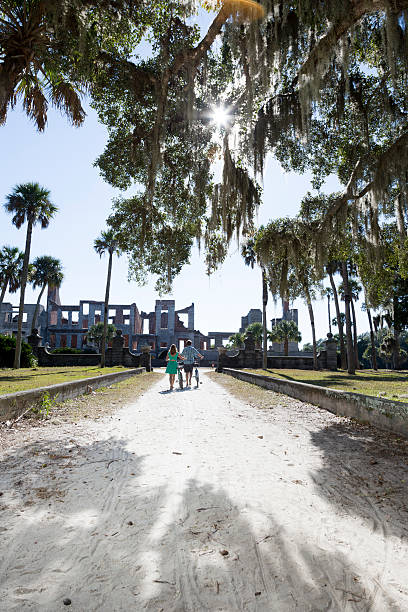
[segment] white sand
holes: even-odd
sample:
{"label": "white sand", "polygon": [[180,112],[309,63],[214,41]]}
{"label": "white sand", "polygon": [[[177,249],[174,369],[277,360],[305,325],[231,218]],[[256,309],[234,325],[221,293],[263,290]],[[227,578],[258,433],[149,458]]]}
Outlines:
{"label": "white sand", "polygon": [[[136,403],[99,422],[54,425],[34,430],[26,442],[3,453],[0,492],[0,609],[55,611],[66,609],[103,612],[128,610],[175,611],[314,611],[333,610],[408,611],[407,483],[400,482],[407,477],[402,457],[374,457],[379,444],[365,432],[353,434],[352,429],[331,414],[286,398],[271,410],[258,410],[232,397],[227,391],[204,377],[200,389],[162,394],[168,383],[163,379]],[[395,480],[384,485],[374,484],[372,474],[380,473]],[[61,602],[68,597],[73,601],[69,609]],[[395,492],[385,494],[388,485]]]}

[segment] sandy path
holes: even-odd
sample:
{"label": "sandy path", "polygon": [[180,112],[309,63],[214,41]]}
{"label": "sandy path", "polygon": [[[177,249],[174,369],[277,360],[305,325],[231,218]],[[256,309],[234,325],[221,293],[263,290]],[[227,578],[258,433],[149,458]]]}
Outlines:
{"label": "sandy path", "polygon": [[164,378],[136,403],[101,421],[52,426],[34,432],[30,441],[3,453],[0,506],[0,610],[28,610],[55,611],[65,609],[62,599],[70,597],[72,610],[105,612],[126,610],[177,611],[321,611],[325,610],[408,611],[408,561],[406,490],[404,461],[385,457],[381,469],[392,471],[399,495],[376,497],[374,488],[364,480],[364,464],[374,462],[369,440],[354,440],[341,429],[340,418],[288,398],[268,411],[256,410],[204,376],[200,389],[166,394]]}

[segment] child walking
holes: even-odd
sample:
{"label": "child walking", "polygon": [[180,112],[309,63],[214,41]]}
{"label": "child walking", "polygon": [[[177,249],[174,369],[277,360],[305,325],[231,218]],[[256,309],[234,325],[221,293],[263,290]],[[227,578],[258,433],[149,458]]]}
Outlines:
{"label": "child walking", "polygon": [[172,344],[166,358],[167,363],[166,371],[169,375],[170,387],[170,392],[174,387],[175,376],[177,373],[177,358],[183,359],[185,358],[178,353],[176,345]]}

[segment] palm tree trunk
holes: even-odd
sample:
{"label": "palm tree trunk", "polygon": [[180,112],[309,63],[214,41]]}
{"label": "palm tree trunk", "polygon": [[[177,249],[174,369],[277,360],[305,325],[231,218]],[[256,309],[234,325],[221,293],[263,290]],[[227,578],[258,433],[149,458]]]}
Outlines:
{"label": "palm tree trunk", "polygon": [[398,301],[394,296],[393,303],[394,318],[393,325],[394,344],[393,349],[393,360],[394,370],[398,370],[400,366],[400,330],[398,325],[396,322],[399,310],[398,305]]}
{"label": "palm tree trunk", "polygon": [[367,314],[369,322],[370,334],[371,348],[372,362],[372,366],[375,371],[379,370],[378,369],[377,363],[377,359],[375,343],[375,338],[373,329],[373,325],[370,308],[367,307]]}
{"label": "palm tree trunk", "polygon": [[23,266],[21,278],[20,297],[18,320],[18,328],[16,340],[16,345],[13,368],[17,369],[20,368],[21,347],[22,341],[22,330],[24,307],[25,292],[27,281],[31,244],[32,232],[32,221],[30,218],[28,221]]}
{"label": "palm tree trunk", "polygon": [[263,300],[263,369],[267,370],[267,321],[266,308],[268,300],[268,289],[265,270],[262,268],[262,278]]}
{"label": "palm tree trunk", "polygon": [[37,327],[36,323],[37,321],[40,303],[42,297],[46,286],[46,284],[45,283],[42,287],[38,297],[31,325],[31,332]]}
{"label": "palm tree trunk", "polygon": [[109,258],[107,279],[105,295],[104,312],[104,323],[103,334],[101,344],[101,367],[105,367],[106,346],[106,342],[108,321],[108,312],[109,298],[111,277],[112,265],[113,253],[109,250]]}
{"label": "palm tree trunk", "polygon": [[360,366],[358,351],[358,344],[357,329],[356,316],[354,302],[352,298],[351,300],[351,306],[353,321],[354,340],[353,344],[355,357],[355,361],[356,369],[361,369]]}
{"label": "palm tree trunk", "polygon": [[285,336],[284,341],[284,355],[287,356],[288,356],[288,346],[289,342],[288,340],[288,336]]}
{"label": "palm tree trunk", "polygon": [[312,332],[313,354],[313,367],[316,371],[318,369],[317,356],[317,351],[316,338],[315,327],[314,314],[310,294],[308,288],[305,288],[305,293],[308,309],[311,326]]}
{"label": "palm tree trunk", "polygon": [[9,280],[8,277],[5,281],[4,285],[2,286],[0,298],[0,306],[1,306],[4,300],[5,295],[7,288]]}
{"label": "palm tree trunk", "polygon": [[347,265],[347,261],[341,261],[341,272],[343,280],[344,290],[345,305],[346,327],[347,353],[347,369],[348,373],[352,375],[355,374],[355,358],[353,346],[352,327],[351,321],[350,306],[351,298],[349,286]]}
{"label": "palm tree trunk", "polygon": [[333,292],[333,296],[335,304],[336,314],[338,324],[339,336],[340,349],[341,361],[341,367],[344,371],[347,367],[346,354],[344,339],[343,324],[341,320],[341,316],[338,295],[337,290],[332,273],[329,273],[329,277],[331,285]]}

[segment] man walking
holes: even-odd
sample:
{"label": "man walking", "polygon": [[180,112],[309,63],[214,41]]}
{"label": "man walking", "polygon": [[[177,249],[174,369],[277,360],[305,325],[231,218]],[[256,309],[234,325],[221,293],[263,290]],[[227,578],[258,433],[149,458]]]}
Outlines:
{"label": "man walking", "polygon": [[194,363],[196,356],[203,360],[203,356],[192,346],[191,340],[187,340],[186,345],[181,354],[184,358],[184,368],[186,375],[186,386],[191,386],[191,382]]}

